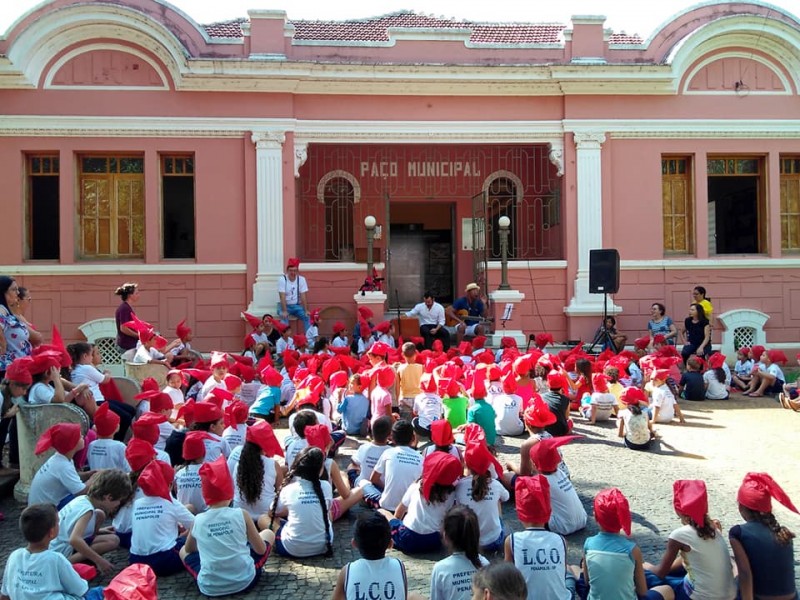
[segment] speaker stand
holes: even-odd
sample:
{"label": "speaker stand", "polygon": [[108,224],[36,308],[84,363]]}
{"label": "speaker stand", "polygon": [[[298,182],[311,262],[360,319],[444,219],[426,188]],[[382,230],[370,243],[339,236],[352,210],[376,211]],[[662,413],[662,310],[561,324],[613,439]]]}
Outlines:
{"label": "speaker stand", "polygon": [[603,314],[600,328],[594,338],[586,353],[594,353],[596,345],[601,344],[601,347],[607,345],[616,351],[617,351],[616,345],[606,327],[606,321],[608,314],[607,306],[608,294],[604,292]]}

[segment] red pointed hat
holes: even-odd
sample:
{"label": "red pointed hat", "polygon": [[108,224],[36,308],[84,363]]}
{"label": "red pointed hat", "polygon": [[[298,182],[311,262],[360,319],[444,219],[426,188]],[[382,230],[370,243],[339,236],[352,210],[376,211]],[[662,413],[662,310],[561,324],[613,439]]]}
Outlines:
{"label": "red pointed hat", "polygon": [[224,414],[221,408],[212,402],[203,401],[194,405],[194,423],[212,423],[224,418]]}
{"label": "red pointed hat", "polygon": [[390,366],[386,366],[379,369],[376,374],[377,378],[377,383],[381,388],[387,389],[393,385],[395,381],[395,372]]}
{"label": "red pointed hat", "polygon": [[639,350],[645,350],[650,343],[651,340],[649,336],[643,336],[634,340],[634,347]]}
{"label": "red pointed hat", "polygon": [[283,381],[283,376],[274,367],[270,365],[263,369],[260,374],[261,379],[264,384],[270,387],[280,387]]}
{"label": "red pointed hat", "polygon": [[566,382],[564,377],[561,372],[552,370],[547,375],[547,381],[548,387],[552,390],[562,390],[566,386]]}
{"label": "red pointed hat", "polygon": [[346,330],[346,327],[344,323],[340,321],[338,321],[333,324],[332,329],[333,333],[336,334],[340,333]]}
{"label": "red pointed hat", "polygon": [[53,324],[51,334],[52,345],[57,349],[58,349],[62,356],[61,365],[62,368],[68,368],[72,366],[72,360],[66,348],[59,330],[55,324]]}
{"label": "red pointed hat", "polygon": [[174,471],[171,465],[159,460],[152,460],[143,470],[138,479],[138,486],[146,496],[155,497],[159,497],[169,501],[172,500],[170,493],[171,486],[174,479]]}
{"label": "red pointed hat", "polygon": [[174,406],[173,400],[169,394],[161,392],[159,392],[150,399],[150,411],[156,413],[168,410],[172,410]]}
{"label": "red pointed hat", "polygon": [[31,356],[32,362],[30,363],[29,370],[31,374],[35,375],[44,373],[53,368],[60,368],[60,355],[58,352],[50,351],[44,351]]}
{"label": "red pointed hat", "polygon": [[549,438],[541,440],[532,447],[530,451],[530,455],[531,459],[538,471],[544,474],[554,472],[557,468],[562,459],[558,451],[559,447],[581,437],[577,435],[570,435],[554,438]]}
{"label": "red pointed hat", "polygon": [[717,352],[708,359],[708,363],[709,367],[713,369],[722,368],[722,367],[726,360],[726,356],[718,352]]}
{"label": "red pointed hat", "polygon": [[224,414],[225,426],[228,427],[234,427],[238,425],[243,424],[247,421],[248,417],[249,408],[247,404],[240,400],[235,400],[225,408]]}
{"label": "red pointed hat", "polygon": [[175,333],[178,338],[182,339],[188,335],[192,333],[192,329],[186,325],[186,319],[184,319],[180,322],[179,322],[175,329]]}
{"label": "red pointed hat", "polygon": [[125,457],[128,464],[133,472],[140,471],[156,457],[156,451],[153,445],[141,439],[133,438],[128,443],[125,452]]}
{"label": "red pointed hat", "polygon": [[520,476],[515,479],[515,504],[519,520],[525,523],[535,523],[539,524],[549,522],[551,514],[550,487],[548,480],[542,475]]}
{"label": "red pointed hat", "polygon": [[421,494],[429,502],[432,489],[435,484],[447,486],[453,485],[462,475],[463,469],[460,461],[449,453],[436,451],[426,456],[423,462],[423,470]]}
{"label": "red pointed hat", "polygon": [[216,351],[212,351],[209,367],[213,370],[216,366],[228,366],[228,357],[227,353]]}
{"label": "red pointed hat", "polygon": [[295,348],[301,348],[307,346],[308,342],[307,337],[303,334],[297,334],[292,336],[292,338]]}
{"label": "red pointed hat", "polygon": [[263,322],[262,319],[250,314],[246,312],[242,312],[241,315],[254,330],[260,326]]}
{"label": "red pointed hat", "polygon": [[704,481],[700,480],[676,480],[673,485],[673,505],[676,512],[689,517],[693,520],[695,524],[702,527],[705,521],[705,517],[708,512],[708,503],[706,486]]}
{"label": "red pointed hat", "polygon": [[423,392],[430,393],[436,393],[438,389],[437,383],[435,377],[432,375],[423,375],[420,381],[420,388]]}
{"label": "red pointed hat", "polygon": [[761,345],[753,345],[751,349],[751,352],[753,356],[756,361],[760,361],[761,356],[764,352],[765,351],[765,347]]}
{"label": "red pointed hat", "polygon": [[388,345],[382,342],[376,342],[369,348],[368,353],[373,355],[378,356],[385,358],[387,357],[391,349]]}
{"label": "red pointed hat", "polygon": [[487,338],[484,336],[475,336],[471,342],[472,349],[475,350],[484,348]]}
{"label": "red pointed hat", "polygon": [[150,412],[144,414],[135,421],[132,425],[133,436],[150,444],[153,445],[158,441],[160,433],[159,424],[167,421],[167,416]]}
{"label": "red pointed hat", "polygon": [[287,260],[286,266],[288,270],[288,268],[299,268],[300,264],[300,259],[296,257],[292,257]]}
{"label": "red pointed hat", "polygon": [[360,305],[362,306],[358,306],[357,310],[360,319],[368,320],[374,317],[373,311],[368,307],[364,305]]}
{"label": "red pointed hat", "polygon": [[61,454],[65,454],[73,450],[78,444],[81,438],[81,428],[79,424],[73,423],[59,423],[52,426],[45,431],[38,440],[34,451],[37,456],[50,448]]}
{"label": "red pointed hat", "polygon": [[595,391],[601,393],[608,393],[608,377],[601,373],[594,373],[592,376],[592,385]]}
{"label": "red pointed hat", "polygon": [[237,389],[241,387],[243,382],[239,377],[234,374],[229,373],[223,378],[223,382],[227,390],[232,392]]}
{"label": "red pointed hat", "polygon": [[465,434],[465,451],[464,458],[466,466],[477,474],[482,475],[488,473],[490,466],[494,466],[496,476],[499,477],[503,474],[503,468],[497,460],[491,453],[488,448],[484,431],[478,424],[471,423],[466,425]]}
{"label": "red pointed hat", "polygon": [[221,502],[233,500],[234,494],[234,484],[224,456],[219,456],[216,460],[204,463],[199,470],[199,474],[201,481],[201,492],[204,500],[208,506]]}
{"label": "red pointed hat", "polygon": [[799,512],[786,493],[769,474],[751,472],[746,474],[737,494],[737,499],[740,504],[754,511],[764,513],[772,513],[771,499],[774,498],[784,506],[795,513]]}
{"label": "red pointed hat", "polygon": [[251,442],[257,444],[261,449],[265,455],[270,457],[277,456],[284,456],[284,452],[279,443],[270,424],[265,421],[259,421],[255,424],[248,427],[245,438],[247,442]]}
{"label": "red pointed hat", "polygon": [[[151,391],[160,392],[160,387],[157,381],[152,377],[148,377],[143,379],[141,383],[141,393],[143,394]],[[135,396],[136,399],[141,399],[139,395]]]}
{"label": "red pointed hat", "polygon": [[452,426],[447,419],[436,419],[430,423],[431,439],[435,446],[442,447],[452,445],[455,441]]}
{"label": "red pointed hat", "polygon": [[391,322],[387,320],[379,323],[375,326],[375,330],[383,334],[388,334],[391,327]]}
{"label": "red pointed hat", "polygon": [[485,399],[487,395],[485,380],[479,371],[475,376],[473,380],[472,385],[470,389],[470,394],[473,399]]}
{"label": "red pointed hat", "polygon": [[206,453],[206,447],[204,441],[213,439],[206,431],[191,431],[185,435],[182,451],[182,456],[185,461],[193,461],[204,457]]}
{"label": "red pointed hat", "polygon": [[207,396],[203,399],[202,403],[210,403],[215,404],[221,409],[224,402],[232,402],[234,399],[234,395],[227,389],[223,386],[218,386],[211,389]]}
{"label": "red pointed hat", "polygon": [[329,383],[331,390],[346,387],[348,383],[348,374],[344,371],[337,371],[330,376]]}
{"label": "red pointed hat", "polygon": [[517,383],[516,376],[513,372],[509,372],[502,380],[503,389],[506,394],[515,394],[517,387]]}
{"label": "red pointed hat", "polygon": [[524,376],[529,374],[533,367],[533,363],[530,356],[524,355],[515,359],[513,363],[513,370],[516,374],[520,376]]}
{"label": "red pointed hat", "polygon": [[120,422],[120,416],[110,410],[109,402],[103,402],[96,410],[94,417],[95,430],[100,437],[107,437],[113,435],[118,429]]}
{"label": "red pointed hat", "polygon": [[535,335],[535,344],[539,349],[543,349],[548,343],[554,344],[554,336],[550,333],[540,333]]}
{"label": "red pointed hat", "polygon": [[597,494],[594,500],[594,512],[596,521],[602,530],[611,533],[617,533],[622,529],[628,537],[631,533],[631,515],[628,500],[620,490],[616,488],[612,488],[601,491]]}
{"label": "red pointed hat", "polygon": [[544,401],[539,394],[534,392],[531,399],[531,403],[525,411],[523,416],[526,426],[533,428],[544,428],[555,423],[557,419],[556,415],[550,410],[548,405]]}
{"label": "red pointed hat", "polygon": [[5,374],[5,379],[23,385],[32,385],[32,375],[30,369],[30,367],[33,361],[30,357],[22,357],[14,360],[8,367]]}
{"label": "red pointed hat", "polygon": [[151,566],[142,563],[136,563],[127,567],[114,577],[108,585],[103,589],[103,596],[105,600],[158,600],[157,577]]}
{"label": "red pointed hat", "polygon": [[620,396],[620,400],[627,405],[637,405],[640,403],[647,403],[647,398],[644,392],[640,388],[634,387],[629,387],[624,389]]}
{"label": "red pointed hat", "polygon": [[324,452],[328,452],[328,446],[332,441],[330,430],[323,424],[318,424],[314,425],[308,426],[305,429],[305,438],[307,441],[309,446],[313,446],[319,448]]}
{"label": "red pointed hat", "polygon": [[320,320],[321,316],[321,309],[317,308],[309,312],[309,317],[310,321],[314,324],[318,324]]}
{"label": "red pointed hat", "polygon": [[768,357],[771,363],[786,364],[788,360],[785,354],[782,350],[774,349],[767,352]]}

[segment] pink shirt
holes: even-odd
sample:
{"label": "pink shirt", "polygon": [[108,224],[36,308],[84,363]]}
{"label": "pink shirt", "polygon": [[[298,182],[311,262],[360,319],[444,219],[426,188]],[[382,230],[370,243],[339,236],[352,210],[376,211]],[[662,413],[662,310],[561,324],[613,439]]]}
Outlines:
{"label": "pink shirt", "polygon": [[391,394],[385,389],[377,385],[370,394],[371,418],[371,424],[374,424],[376,420],[385,414],[385,407],[387,406],[391,407],[392,403]]}

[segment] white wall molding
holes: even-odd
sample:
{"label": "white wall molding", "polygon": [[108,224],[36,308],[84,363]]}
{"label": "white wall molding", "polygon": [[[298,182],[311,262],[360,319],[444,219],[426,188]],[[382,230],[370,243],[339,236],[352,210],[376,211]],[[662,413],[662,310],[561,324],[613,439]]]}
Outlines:
{"label": "white wall molding", "polygon": [[611,139],[641,139],[660,138],[702,139],[717,138],[752,139],[762,138],[775,139],[791,139],[800,138],[800,119],[740,119],[657,119],[627,120],[621,119],[599,120],[585,120],[567,119],[563,121],[564,132],[583,132],[589,130],[604,130]]}
{"label": "white wall molding", "polygon": [[723,256],[719,256],[709,259],[697,259],[690,257],[674,259],[636,260],[621,260],[620,265],[621,270],[723,270],[746,269],[795,269],[800,268],[800,257],[771,258],[767,257],[756,257],[750,258],[740,257],[730,258]]}
{"label": "white wall molding", "polygon": [[193,275],[246,273],[247,265],[242,263],[214,264],[178,263],[174,264],[164,263],[153,264],[145,263],[105,263],[47,264],[40,264],[31,262],[17,265],[0,265],[0,273],[9,275],[30,276],[95,275]]}
{"label": "white wall molding", "polygon": [[772,62],[760,55],[750,52],[733,51],[717,53],[708,56],[695,65],[685,76],[681,93],[689,95],[730,95],[737,92],[730,90],[691,90],[689,87],[694,77],[705,67],[719,60],[730,58],[741,58],[754,61],[768,68],[772,74],[780,80],[784,88],[782,91],[773,91],[750,89],[746,90],[748,95],[793,95],[792,84],[780,68]]}

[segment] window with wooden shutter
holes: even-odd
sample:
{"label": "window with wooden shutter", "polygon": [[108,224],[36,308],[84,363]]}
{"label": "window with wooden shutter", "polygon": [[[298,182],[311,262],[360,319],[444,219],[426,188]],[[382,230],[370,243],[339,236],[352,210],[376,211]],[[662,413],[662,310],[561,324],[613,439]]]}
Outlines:
{"label": "window with wooden shutter", "polygon": [[662,203],[663,225],[663,245],[665,254],[690,254],[694,252],[693,205],[691,163],[691,157],[663,156],[662,161]]}

